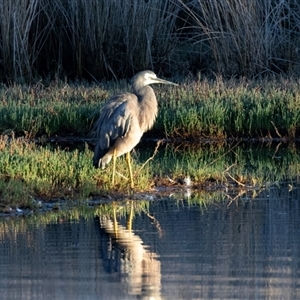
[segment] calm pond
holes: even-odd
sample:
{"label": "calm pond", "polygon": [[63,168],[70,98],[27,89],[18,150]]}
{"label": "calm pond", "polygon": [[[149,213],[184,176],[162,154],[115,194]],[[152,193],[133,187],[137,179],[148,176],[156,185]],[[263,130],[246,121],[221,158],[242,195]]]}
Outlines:
{"label": "calm pond", "polygon": [[[28,216],[1,217],[0,222],[0,299],[74,299],[300,299],[300,182],[297,176],[279,183],[272,182],[259,189],[246,189],[214,191],[206,193],[182,188],[182,192],[140,201],[127,200],[116,204],[109,210],[111,204],[105,203],[88,207]],[[284,164],[280,164],[283,169],[288,167]]]}

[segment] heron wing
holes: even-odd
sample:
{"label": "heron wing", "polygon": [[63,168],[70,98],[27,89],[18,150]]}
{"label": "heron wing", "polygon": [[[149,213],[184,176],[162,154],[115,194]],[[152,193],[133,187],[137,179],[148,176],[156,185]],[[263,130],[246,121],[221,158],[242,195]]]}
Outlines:
{"label": "heron wing", "polygon": [[117,139],[126,135],[130,127],[133,116],[132,103],[137,103],[137,98],[135,95],[127,93],[129,94],[120,94],[113,97],[110,100],[101,110],[101,114],[96,124],[96,128],[98,139],[99,146],[103,150],[111,148]]}

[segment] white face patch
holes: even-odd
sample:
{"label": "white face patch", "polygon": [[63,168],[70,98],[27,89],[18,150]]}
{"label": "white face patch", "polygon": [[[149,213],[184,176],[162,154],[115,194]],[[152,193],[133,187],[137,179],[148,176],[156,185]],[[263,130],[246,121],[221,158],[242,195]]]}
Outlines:
{"label": "white face patch", "polygon": [[154,80],[157,78],[157,77],[155,73],[145,73],[144,77],[145,81],[144,80],[146,86],[147,85],[152,83],[157,81]]}

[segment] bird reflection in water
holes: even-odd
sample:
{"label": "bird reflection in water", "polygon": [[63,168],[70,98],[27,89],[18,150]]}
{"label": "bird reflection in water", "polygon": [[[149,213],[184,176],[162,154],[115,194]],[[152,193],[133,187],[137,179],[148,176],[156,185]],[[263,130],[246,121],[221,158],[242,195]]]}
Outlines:
{"label": "bird reflection in water", "polygon": [[161,277],[161,266],[156,253],[150,251],[139,236],[132,231],[133,207],[131,202],[130,212],[127,216],[126,226],[118,224],[115,208],[114,213],[113,220],[106,217],[100,217],[99,220],[101,229],[105,231],[108,236],[108,240],[106,244],[105,251],[103,248],[102,258],[107,271],[119,272],[121,275],[121,280],[128,288],[128,294],[136,296],[140,299],[161,299],[160,295]]}

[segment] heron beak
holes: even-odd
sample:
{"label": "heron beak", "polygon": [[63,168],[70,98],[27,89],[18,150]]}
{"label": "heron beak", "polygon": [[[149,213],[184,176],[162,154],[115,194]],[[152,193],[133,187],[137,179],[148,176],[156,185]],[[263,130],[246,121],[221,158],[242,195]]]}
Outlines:
{"label": "heron beak", "polygon": [[165,80],[160,78],[156,78],[153,80],[157,82],[155,83],[168,84],[176,86],[180,86],[179,85],[170,81]]}

